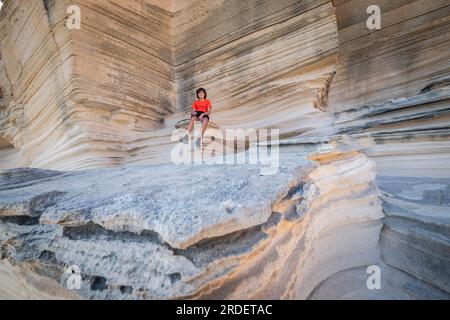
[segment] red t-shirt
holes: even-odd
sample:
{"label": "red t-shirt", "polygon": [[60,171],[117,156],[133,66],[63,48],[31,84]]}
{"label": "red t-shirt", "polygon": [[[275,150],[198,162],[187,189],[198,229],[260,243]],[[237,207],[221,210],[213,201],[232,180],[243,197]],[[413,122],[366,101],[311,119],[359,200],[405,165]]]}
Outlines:
{"label": "red t-shirt", "polygon": [[192,109],[196,111],[207,112],[208,112],[208,108],[210,108],[212,107],[211,103],[209,99],[204,99],[203,101],[197,100],[196,99],[192,105]]}

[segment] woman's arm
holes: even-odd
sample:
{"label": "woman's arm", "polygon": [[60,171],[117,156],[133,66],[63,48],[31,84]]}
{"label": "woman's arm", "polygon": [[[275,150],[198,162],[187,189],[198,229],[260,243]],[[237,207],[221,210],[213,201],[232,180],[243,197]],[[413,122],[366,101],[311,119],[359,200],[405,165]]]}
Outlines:
{"label": "woman's arm", "polygon": [[208,110],[207,112],[203,112],[199,117],[201,120],[203,117],[203,115],[209,115],[210,113],[211,107],[212,107],[210,103],[208,107],[207,111]]}
{"label": "woman's arm", "polygon": [[208,110],[205,114],[209,115],[210,113],[211,107],[212,109],[211,103],[210,103],[207,110]]}
{"label": "woman's arm", "polygon": [[201,120],[203,117],[203,115],[209,115],[210,113],[210,111],[211,107],[208,107],[208,111],[207,112],[203,112],[199,117]]}

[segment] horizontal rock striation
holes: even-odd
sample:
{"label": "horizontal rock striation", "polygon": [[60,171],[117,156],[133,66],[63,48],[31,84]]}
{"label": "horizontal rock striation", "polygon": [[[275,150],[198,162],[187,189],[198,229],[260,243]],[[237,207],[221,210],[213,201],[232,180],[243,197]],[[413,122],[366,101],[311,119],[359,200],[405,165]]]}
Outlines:
{"label": "horizontal rock striation", "polygon": [[[408,298],[436,298],[448,295],[450,288],[446,279],[450,278],[449,258],[448,254],[449,226],[447,204],[450,169],[450,141],[449,120],[450,66],[448,56],[450,45],[449,27],[450,9],[446,1],[427,2],[423,1],[382,1],[378,3],[382,12],[381,29],[370,31],[364,27],[367,16],[357,15],[369,5],[369,1],[333,1],[336,8],[339,42],[336,74],[330,87],[329,109],[333,114],[333,125],[337,136],[347,135],[357,140],[364,153],[376,162],[378,175],[377,182],[382,194],[383,210],[386,215],[380,241],[385,270],[391,283],[395,283]],[[411,279],[419,280],[423,284],[412,291]],[[406,277],[398,276],[399,272],[405,273]],[[394,277],[406,280],[395,281]]]}
{"label": "horizontal rock striation", "polygon": [[[231,0],[162,1],[158,0],[42,1],[6,0],[0,14],[0,170],[0,297],[33,298],[152,299],[188,298],[253,299],[330,299],[450,299],[449,237],[450,135],[449,127],[450,69],[450,7],[447,0],[378,0],[382,15],[380,31],[366,28],[368,0],[243,1]],[[195,87],[205,87],[213,104],[211,121],[201,146],[208,159],[217,143],[227,152],[245,154],[250,144],[235,144],[224,136],[225,129],[280,129],[280,167],[276,175],[261,175],[259,165],[204,165],[200,172],[195,165],[174,165],[172,157],[187,124]],[[81,8],[81,30],[66,29],[67,7],[73,3]],[[375,264],[381,268],[382,289],[368,290],[366,267]],[[81,289],[67,290],[74,268],[80,272]],[[259,136],[258,146],[275,144]]]}
{"label": "horizontal rock striation", "polygon": [[[0,72],[0,83],[6,104],[1,107],[0,134],[19,154],[19,162],[5,165],[10,167],[27,166],[46,168],[67,169],[108,166],[121,163],[121,159],[127,156],[126,144],[144,131],[148,132],[161,127],[162,117],[173,113],[175,97],[171,37],[171,13],[155,5],[150,1],[34,1],[32,5],[25,1],[6,1],[2,11],[0,26],[2,58]],[[67,8],[71,5],[77,5],[81,11],[80,30],[66,28]]]}
{"label": "horizontal rock striation", "polygon": [[381,11],[381,30],[371,30],[366,27],[366,23],[369,16],[366,11],[369,6],[376,4],[368,0],[332,0],[336,10],[339,43],[336,75],[331,85],[330,94],[330,108],[334,111],[340,111],[390,100],[414,95],[431,83],[440,81],[447,78],[450,72],[450,67],[448,63],[448,51],[450,44],[449,25],[450,13],[448,1],[442,0],[432,1],[420,0],[376,1]]}
{"label": "horizontal rock striation", "polygon": [[450,234],[450,216],[448,212],[450,189],[450,179],[410,178],[378,177],[379,184],[384,191],[382,197],[384,211],[387,217],[385,221],[384,230],[382,234],[381,242],[383,257],[386,263],[430,284],[444,292],[450,293],[449,271],[450,267],[450,243],[448,235]]}
{"label": "horizontal rock striation", "polygon": [[[449,288],[449,229],[448,199],[449,187],[449,153],[448,108],[450,86],[446,80],[435,83],[431,83],[415,95],[391,100],[334,114],[335,128],[338,136],[353,140],[376,162],[378,174],[377,183],[382,194],[383,211],[386,215],[380,239],[384,269],[383,273],[389,283],[399,289],[390,298],[413,299],[448,298]],[[331,297],[368,298],[387,298],[381,294],[366,294],[359,290],[353,291],[335,287],[357,271],[349,271],[329,278],[322,286],[324,293],[319,290],[311,296],[316,298],[330,297],[330,293],[334,291]]]}
{"label": "horizontal rock striation", "polygon": [[[331,1],[249,1],[188,1],[184,4],[167,5],[160,1],[61,1],[51,2],[35,1],[31,7],[22,1],[5,1],[0,22],[2,58],[0,68],[0,83],[5,101],[0,107],[0,137],[6,144],[0,152],[8,158],[0,163],[4,169],[24,166],[65,170],[104,167],[122,164],[170,163],[171,135],[175,129],[167,119],[178,113],[178,120],[187,119],[197,86],[206,87],[213,104],[212,120],[222,131],[228,128],[280,127],[281,138],[299,135],[309,140],[319,141],[325,139],[331,123],[329,116],[319,110],[326,102],[326,94],[333,75],[337,46],[336,19]],[[80,30],[71,30],[65,27],[68,5],[79,5],[82,14]]]}
{"label": "horizontal rock striation", "polygon": [[334,114],[334,127],[338,135],[344,134],[361,141],[365,152],[377,162],[377,168],[381,175],[407,177],[450,178],[450,164],[447,160],[450,155],[450,132],[448,126],[449,121],[450,81],[436,83],[431,83],[421,91],[412,96],[389,100],[373,105],[369,105],[339,113]]}

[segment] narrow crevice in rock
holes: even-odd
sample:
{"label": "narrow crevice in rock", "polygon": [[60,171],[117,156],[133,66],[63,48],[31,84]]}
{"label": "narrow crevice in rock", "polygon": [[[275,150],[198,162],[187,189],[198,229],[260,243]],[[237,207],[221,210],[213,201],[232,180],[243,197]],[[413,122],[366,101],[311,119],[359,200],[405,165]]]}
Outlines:
{"label": "narrow crevice in rock", "polygon": [[450,79],[443,79],[438,81],[437,81],[429,84],[422,89],[421,90],[420,92],[421,94],[429,92],[443,87],[450,86]]}
{"label": "narrow crevice in rock", "polygon": [[206,238],[185,249],[172,248],[174,254],[183,256],[199,267],[207,264],[217,259],[229,256],[235,256],[247,253],[250,248],[255,245],[268,238],[267,230],[275,226],[283,219],[283,215],[277,212],[273,212],[267,221],[263,224],[246,229],[236,231],[229,234],[212,238]]}
{"label": "narrow crevice in rock", "polygon": [[1,218],[0,216],[0,221],[5,223],[5,222],[24,226],[35,225],[39,224],[39,217],[29,216],[2,216]]}
{"label": "narrow crevice in rock", "polygon": [[53,13],[55,5],[55,0],[42,0],[47,15],[48,21],[52,27],[54,24],[54,17]]}
{"label": "narrow crevice in rock", "polygon": [[125,231],[115,231],[109,230],[93,222],[88,222],[87,224],[79,226],[71,227],[63,227],[63,235],[69,239],[74,240],[117,240],[127,242],[134,242],[138,243],[147,242],[169,246],[163,242],[160,237],[156,232],[147,230],[144,231],[139,234],[133,232]]}

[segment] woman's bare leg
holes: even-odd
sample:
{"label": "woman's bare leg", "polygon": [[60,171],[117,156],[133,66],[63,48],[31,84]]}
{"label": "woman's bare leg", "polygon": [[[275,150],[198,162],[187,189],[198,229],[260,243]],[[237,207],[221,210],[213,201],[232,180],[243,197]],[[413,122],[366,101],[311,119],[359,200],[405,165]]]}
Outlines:
{"label": "woman's bare leg", "polygon": [[190,134],[193,128],[194,124],[197,119],[197,117],[195,116],[193,117],[191,117],[189,125],[187,131],[188,129],[188,133]]}
{"label": "woman's bare leg", "polygon": [[203,125],[202,130],[202,139],[204,134],[204,133],[207,127],[209,120],[207,118],[203,118],[202,121]]}

